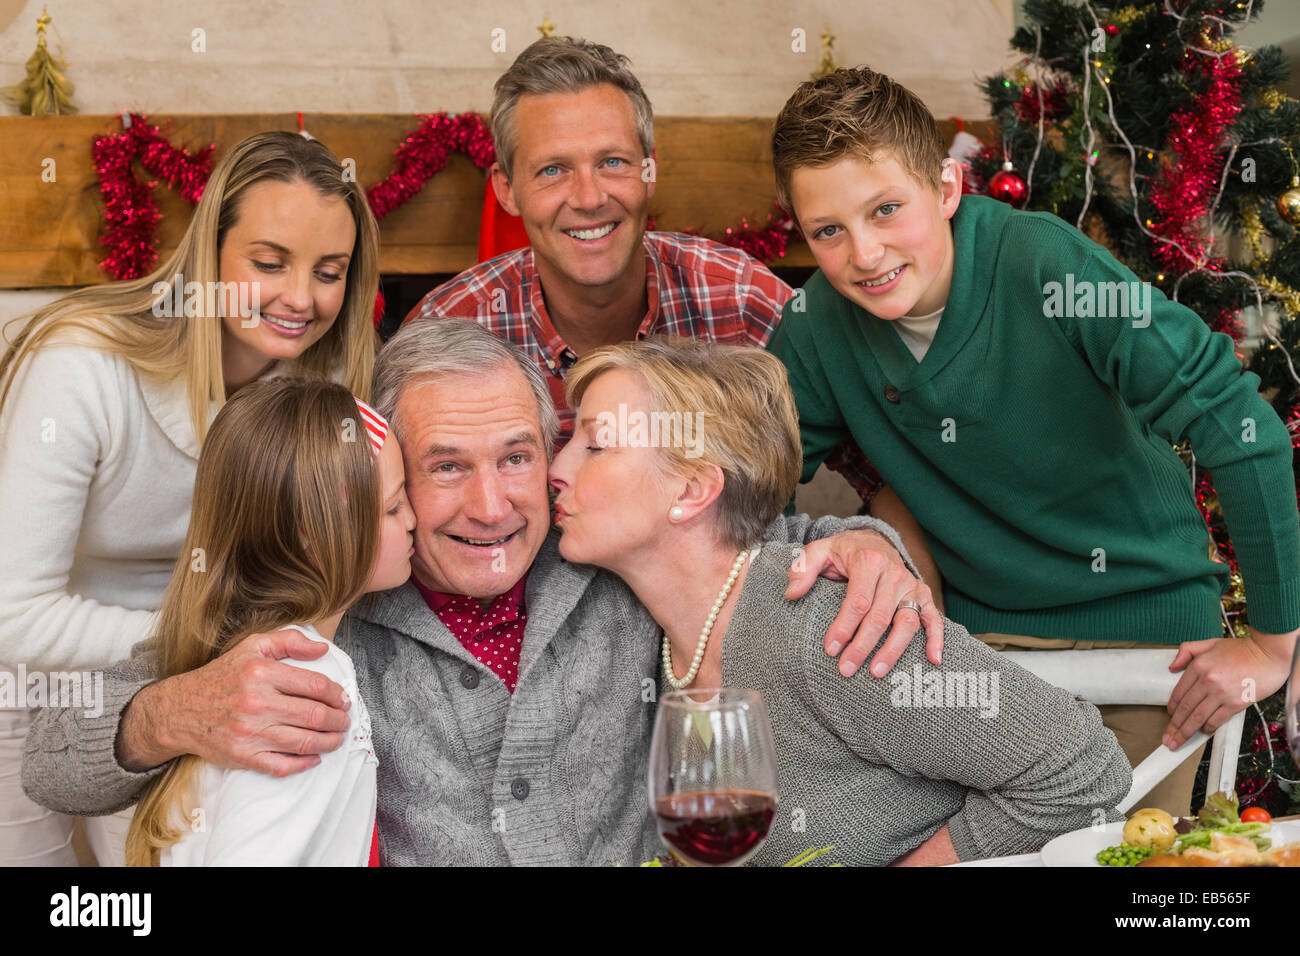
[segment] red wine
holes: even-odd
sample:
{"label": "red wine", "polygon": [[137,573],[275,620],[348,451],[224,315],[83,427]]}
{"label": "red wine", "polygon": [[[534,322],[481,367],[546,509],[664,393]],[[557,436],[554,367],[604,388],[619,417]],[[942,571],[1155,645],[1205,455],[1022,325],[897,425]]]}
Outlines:
{"label": "red wine", "polygon": [[745,857],[766,837],[775,814],[775,800],[770,794],[747,790],[723,790],[681,793],[662,797],[656,801],[655,814],[660,836],[690,862],[706,865],[723,865]]}

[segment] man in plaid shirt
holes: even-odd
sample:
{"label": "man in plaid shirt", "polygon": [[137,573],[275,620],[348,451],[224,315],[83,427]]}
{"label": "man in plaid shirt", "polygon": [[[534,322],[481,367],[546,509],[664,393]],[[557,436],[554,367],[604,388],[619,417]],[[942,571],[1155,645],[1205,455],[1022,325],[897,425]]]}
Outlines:
{"label": "man in plaid shirt", "polygon": [[[763,347],[769,339],[792,292],[785,283],[743,252],[700,237],[665,232],[642,232],[626,267],[644,288],[635,326],[623,321],[599,298],[589,304],[590,315],[609,319],[612,328],[630,328],[631,334],[595,339],[580,351],[654,334],[668,334]],[[566,319],[550,316],[541,276],[552,268],[531,246],[481,263],[429,293],[406,318],[471,318],[524,350],[543,368],[560,413],[564,440],[572,433],[573,412],[563,406],[563,375],[578,358],[578,351],[556,327],[566,328]],[[600,331],[593,325],[568,339]],[[575,292],[592,288],[577,286]]]}
{"label": "man in plaid shirt", "polygon": [[[526,351],[544,370],[561,419],[560,446],[572,435],[574,414],[564,405],[564,375],[581,354],[601,346],[665,333],[763,348],[793,293],[789,286],[744,252],[697,236],[646,231],[648,203],[654,192],[653,115],[647,96],[624,58],[603,45],[554,37],[532,43],[497,82],[491,120],[497,154],[491,182],[505,210],[521,217],[531,246],[483,262],[428,293],[406,318],[470,318]],[[868,502],[882,482],[854,445],[827,463],[844,473]]]}

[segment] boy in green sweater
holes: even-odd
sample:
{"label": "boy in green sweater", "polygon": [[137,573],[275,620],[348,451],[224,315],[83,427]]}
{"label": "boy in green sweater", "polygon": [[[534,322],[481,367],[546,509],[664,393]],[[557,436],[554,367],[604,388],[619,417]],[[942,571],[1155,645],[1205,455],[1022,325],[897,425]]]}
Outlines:
{"label": "boy in green sweater", "polygon": [[[1288,433],[1236,356],[1229,336],[1211,333],[1198,316],[1142,282],[1107,251],[1055,216],[1017,211],[990,198],[961,195],[961,168],[946,153],[933,117],[916,96],[883,75],[860,67],[801,85],[776,119],[773,148],[779,199],[796,218],[820,268],[788,305],[769,348],[784,360],[798,404],[807,481],[835,446],[851,437],[919,524],[941,574],[946,614],[998,648],[1181,645],[1170,670],[1183,672],[1166,708],[1101,708],[1134,764],[1163,743],[1175,750],[1199,728],[1211,733],[1234,714],[1284,685],[1300,624],[1300,536]],[[1222,639],[1219,598],[1227,584],[1227,567],[1211,559],[1211,543],[1183,464],[1170,445],[1185,438],[1213,476],[1247,589],[1251,629],[1246,639]],[[1186,813],[1197,762],[1189,759],[1147,802]]]}

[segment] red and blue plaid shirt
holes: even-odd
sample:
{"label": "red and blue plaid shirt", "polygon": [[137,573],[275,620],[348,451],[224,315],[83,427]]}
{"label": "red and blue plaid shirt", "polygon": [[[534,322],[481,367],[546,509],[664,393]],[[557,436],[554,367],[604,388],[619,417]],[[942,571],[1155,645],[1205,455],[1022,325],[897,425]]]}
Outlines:
{"label": "red and blue plaid shirt", "polygon": [[[746,253],[705,238],[677,233],[648,231],[642,239],[646,257],[647,311],[635,335],[639,340],[658,333],[764,348],[778,324],[784,304],[793,296],[793,289]],[[413,308],[404,321],[420,318],[471,319],[518,347],[536,361],[546,377],[560,420],[559,447],[566,442],[573,432],[574,414],[564,402],[564,373],[578,358],[551,324],[531,246],[481,262],[430,292]],[[868,501],[880,487],[880,479],[856,447],[844,447],[826,463],[842,472]]]}

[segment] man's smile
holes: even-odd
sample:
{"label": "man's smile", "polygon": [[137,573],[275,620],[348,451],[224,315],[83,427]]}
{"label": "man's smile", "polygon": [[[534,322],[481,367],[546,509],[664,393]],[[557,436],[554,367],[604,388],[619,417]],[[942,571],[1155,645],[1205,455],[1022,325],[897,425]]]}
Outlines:
{"label": "man's smile", "polygon": [[586,227],[565,229],[561,230],[568,236],[582,242],[592,242],[600,240],[611,233],[618,226],[618,222],[607,222],[602,224]]}
{"label": "man's smile", "polygon": [[466,545],[478,548],[495,547],[503,545],[513,539],[522,529],[518,529],[502,537],[490,538],[474,538],[456,535],[446,532],[442,532],[449,538]]}

